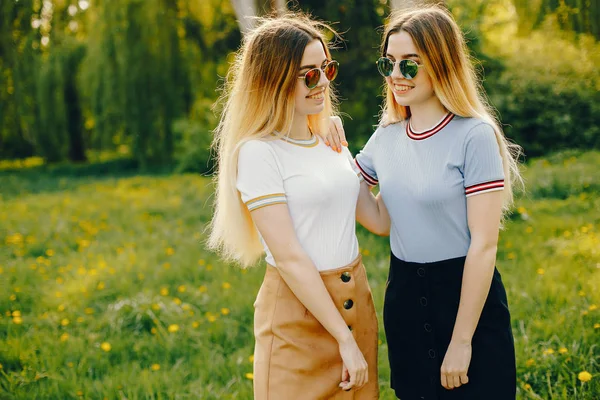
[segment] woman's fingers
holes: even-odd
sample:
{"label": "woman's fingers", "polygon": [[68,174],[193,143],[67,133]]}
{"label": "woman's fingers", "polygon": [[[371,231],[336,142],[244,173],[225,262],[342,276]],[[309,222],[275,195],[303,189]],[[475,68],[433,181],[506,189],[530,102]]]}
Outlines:
{"label": "woman's fingers", "polygon": [[447,377],[445,373],[442,373],[441,376],[441,384],[444,388],[449,389]]}
{"label": "woman's fingers", "polygon": [[345,132],[343,126],[341,118],[337,117],[336,116],[333,120],[334,124],[336,128],[336,131],[340,140],[341,144],[345,146],[349,146],[345,136]]}
{"label": "woman's fingers", "polygon": [[454,388],[457,388],[461,386],[461,384],[459,375],[452,375],[453,384]]}
{"label": "woman's fingers", "polygon": [[343,364],[341,379],[341,383],[348,382],[349,378],[349,375],[348,370],[345,364]]}
{"label": "woman's fingers", "polygon": [[338,152],[341,152],[341,142],[339,137],[339,133],[337,133],[337,126],[336,128],[334,123],[334,127],[335,131],[331,136],[329,136],[331,140],[330,142],[332,149]]}
{"label": "woman's fingers", "polygon": [[441,383],[443,387],[449,390],[456,388],[468,383],[469,379],[466,373],[462,372],[463,373],[459,373],[441,372]]}

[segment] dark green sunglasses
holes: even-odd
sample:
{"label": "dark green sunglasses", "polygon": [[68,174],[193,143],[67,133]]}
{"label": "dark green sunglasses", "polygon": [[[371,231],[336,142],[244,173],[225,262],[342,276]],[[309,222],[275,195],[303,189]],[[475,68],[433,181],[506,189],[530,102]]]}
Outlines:
{"label": "dark green sunglasses", "polygon": [[413,60],[409,59],[405,59],[397,61],[393,61],[386,57],[382,57],[377,60],[377,67],[380,74],[385,77],[388,77],[392,75],[395,65],[395,64],[399,64],[399,69],[402,76],[407,79],[413,79],[417,74],[419,69],[422,65]]}

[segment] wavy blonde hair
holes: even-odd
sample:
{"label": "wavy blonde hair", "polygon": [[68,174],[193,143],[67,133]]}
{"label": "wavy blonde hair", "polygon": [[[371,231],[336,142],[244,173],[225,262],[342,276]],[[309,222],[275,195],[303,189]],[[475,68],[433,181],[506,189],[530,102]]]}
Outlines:
{"label": "wavy blonde hair", "polygon": [[[257,139],[272,140],[289,134],[295,111],[294,97],[296,85],[304,83],[297,78],[306,46],[314,40],[319,40],[323,46],[327,58],[332,59],[324,35],[325,28],[333,32],[326,24],[313,20],[305,14],[295,13],[281,16],[258,19],[258,26],[245,36],[227,75],[222,96],[217,103],[223,106],[220,121],[214,132],[213,148],[216,152],[218,169],[215,179],[216,189],[214,215],[210,225],[210,233],[207,243],[207,248],[220,252],[224,260],[236,262],[244,268],[253,265],[264,251],[256,228],[236,186],[239,150],[246,141]],[[320,113],[307,116],[307,125],[312,132],[324,132],[328,125],[329,117],[337,112],[337,100],[331,88],[327,87],[324,108]]]}
{"label": "wavy blonde hair", "polygon": [[[515,183],[522,184],[517,162],[522,147],[508,141],[504,135],[493,108],[489,103],[474,67],[474,61],[471,57],[461,30],[449,12],[441,6],[435,5],[424,8],[411,10],[403,10],[392,13],[385,28],[381,50],[382,57],[386,55],[390,35],[404,31],[410,35],[419,53],[421,60],[429,74],[435,94],[446,109],[457,116],[478,118],[487,122],[494,128],[502,159],[505,178],[503,213],[504,217],[513,203],[513,188]],[[386,83],[384,104],[380,123],[386,126],[409,118],[411,114],[410,107],[401,105],[396,102],[392,91]]]}

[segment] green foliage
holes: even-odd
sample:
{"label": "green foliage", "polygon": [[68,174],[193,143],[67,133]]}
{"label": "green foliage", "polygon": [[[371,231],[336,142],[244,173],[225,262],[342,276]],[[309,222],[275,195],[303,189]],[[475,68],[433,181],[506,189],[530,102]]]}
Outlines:
{"label": "green foliage", "polygon": [[121,2],[98,1],[97,20],[92,23],[89,39],[91,49],[87,61],[87,75],[91,82],[90,98],[92,114],[96,122],[96,134],[102,144],[125,142],[131,145],[132,151],[142,168],[158,163],[169,163],[172,157],[174,145],[172,130],[172,121],[186,113],[190,99],[188,80],[187,62],[183,57],[178,32],[179,24],[177,3],[163,0],[144,1],[140,0],[129,0]]}
{"label": "green foliage", "polygon": [[532,34],[527,38],[513,38],[511,52],[503,57],[506,69],[496,81],[490,83],[493,103],[499,109],[506,134],[524,147],[527,156],[537,156],[567,148],[587,149],[600,147],[600,73],[597,66],[600,61],[600,44],[584,36],[575,37],[557,34],[555,30],[547,29]]}
{"label": "green foliage", "polygon": [[216,125],[216,118],[211,109],[211,103],[206,100],[196,102],[189,119],[183,119],[175,122],[174,129],[177,145],[175,155],[175,159],[177,163],[177,172],[195,172],[203,174],[209,174],[213,171],[214,161],[211,156],[212,133],[211,129]]}
{"label": "green foliage", "polygon": [[0,1],[0,134],[0,158],[19,157],[25,157],[33,155],[34,151],[30,141],[34,133],[41,129],[36,117],[37,112],[36,91],[36,73],[38,65],[39,47],[39,35],[31,30],[31,20],[34,14],[33,0],[24,0],[19,2],[9,1]]}
{"label": "green foliage", "polygon": [[[87,150],[114,151],[126,145],[141,167],[176,164],[180,170],[206,171],[210,166],[207,142],[217,121],[208,111],[208,104],[214,102],[228,68],[228,57],[240,45],[241,37],[230,0],[208,0],[197,2],[158,0],[93,1],[86,11],[77,8],[74,16],[68,7],[74,5],[64,1],[49,2],[21,0],[0,2],[0,158],[14,158],[41,155],[54,163],[66,159],[83,161]],[[600,148],[600,80],[598,71],[600,47],[593,36],[573,33],[585,31],[597,36],[597,2],[543,0],[532,2],[505,0],[446,0],[465,33],[484,85],[505,126],[507,135],[525,148],[526,155],[535,156],[566,148]],[[352,151],[356,152],[374,131],[382,101],[383,80],[376,71],[374,60],[378,57],[381,31],[391,1],[379,0],[303,0],[287,5],[311,12],[315,17],[334,22],[334,27],[345,39],[332,54],[341,64],[340,74],[334,85],[340,96],[345,125]],[[48,10],[46,4],[52,4],[51,19],[34,28]],[[261,13],[273,2],[259,0]]]}
{"label": "green foliage", "polygon": [[34,132],[33,140],[37,153],[49,162],[57,162],[68,158],[73,161],[85,161],[85,150],[83,140],[83,125],[77,85],[78,68],[85,53],[85,46],[76,41],[65,37],[63,42],[57,45],[46,61],[42,62],[38,73],[37,94],[37,100],[39,107],[39,122],[45,129]]}

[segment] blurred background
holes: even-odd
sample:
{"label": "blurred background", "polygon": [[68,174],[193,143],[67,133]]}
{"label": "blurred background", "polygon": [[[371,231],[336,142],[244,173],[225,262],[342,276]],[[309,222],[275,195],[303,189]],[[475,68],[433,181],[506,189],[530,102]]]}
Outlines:
{"label": "blurred background", "polygon": [[[219,113],[213,107],[233,56],[253,16],[290,9],[307,11],[332,25],[345,39],[332,54],[342,65],[335,86],[340,95],[345,128],[353,154],[362,147],[373,132],[382,101],[383,81],[375,67],[383,24],[392,9],[426,2],[394,0],[57,0],[0,0],[0,399],[250,399],[252,383],[252,306],[265,266],[243,271],[224,263],[203,248],[206,226],[212,215],[211,157],[210,144]],[[498,257],[511,304],[518,359],[519,399],[600,399],[600,232],[600,0],[447,0],[446,4],[464,31],[485,88],[509,138],[525,148],[521,166],[527,183],[501,235]],[[380,318],[389,252],[388,241],[359,230],[361,246]],[[380,333],[380,380],[383,399],[391,399],[385,337]]]}

